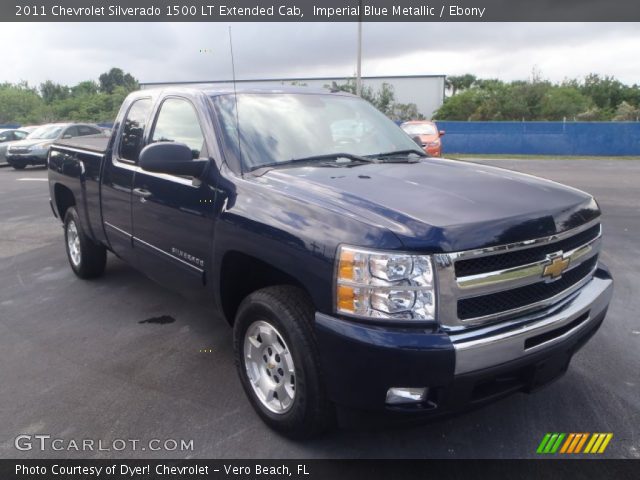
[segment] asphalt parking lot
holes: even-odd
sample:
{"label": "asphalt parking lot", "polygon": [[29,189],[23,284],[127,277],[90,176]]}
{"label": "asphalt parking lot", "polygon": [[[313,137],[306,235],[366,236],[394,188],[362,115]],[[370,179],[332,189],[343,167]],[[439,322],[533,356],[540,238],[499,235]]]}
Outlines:
{"label": "asphalt parking lot", "polygon": [[[610,266],[616,282],[614,297],[607,319],[597,335],[575,357],[565,377],[533,395],[518,394],[484,408],[449,419],[408,427],[385,428],[365,426],[338,431],[315,440],[298,443],[278,436],[264,426],[245,399],[233,365],[230,328],[212,312],[160,287],[110,254],[105,277],[91,282],[77,279],[67,265],[60,222],[50,214],[45,169],[0,170],[0,458],[202,457],[217,458],[531,458],[545,432],[611,432],[615,435],[603,457],[640,458],[640,295],[636,294],[640,278],[640,160],[494,160],[489,163],[549,178],[594,193],[602,206],[605,239],[602,260]],[[193,451],[95,451],[91,452],[16,450],[13,439],[20,434],[45,434],[66,439],[92,439],[110,444],[113,439],[179,439],[193,440]],[[144,321],[164,316],[174,318],[171,323]]]}

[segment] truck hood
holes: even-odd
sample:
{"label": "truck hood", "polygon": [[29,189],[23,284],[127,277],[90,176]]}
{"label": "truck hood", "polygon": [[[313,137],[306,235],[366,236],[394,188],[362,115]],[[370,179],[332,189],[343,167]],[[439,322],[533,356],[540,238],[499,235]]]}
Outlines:
{"label": "truck hood", "polygon": [[599,209],[593,197],[582,191],[550,181],[504,169],[459,161],[439,159],[426,159],[414,164],[405,163],[369,164],[350,167],[313,167],[305,166],[270,170],[258,180],[299,198],[335,209],[342,209],[365,221],[385,227],[394,232],[407,249],[434,252],[451,252],[503,244],[547,236],[574,228],[600,215]]}

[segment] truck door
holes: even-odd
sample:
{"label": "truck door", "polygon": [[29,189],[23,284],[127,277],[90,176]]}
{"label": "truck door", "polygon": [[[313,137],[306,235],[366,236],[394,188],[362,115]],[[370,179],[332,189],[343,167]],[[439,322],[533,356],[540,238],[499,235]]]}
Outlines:
{"label": "truck door", "polygon": [[[203,290],[205,272],[211,253],[211,245],[213,232],[214,188],[205,182],[199,182],[187,177],[149,172],[138,169],[134,177],[132,196],[133,238],[136,261],[142,271],[159,281],[187,293],[196,293]],[[192,149],[194,159],[210,158],[197,110],[188,99],[180,97],[167,97],[161,102],[148,142],[169,141],[184,143]]]}
{"label": "truck door", "polygon": [[152,108],[152,98],[141,98],[136,100],[130,105],[125,118],[122,123],[121,127],[120,141],[115,143],[111,160],[107,159],[104,169],[101,191],[103,223],[105,228],[105,234],[114,253],[130,263],[134,263],[132,216],[131,210],[133,179],[137,166],[138,156],[144,144],[144,133]]}

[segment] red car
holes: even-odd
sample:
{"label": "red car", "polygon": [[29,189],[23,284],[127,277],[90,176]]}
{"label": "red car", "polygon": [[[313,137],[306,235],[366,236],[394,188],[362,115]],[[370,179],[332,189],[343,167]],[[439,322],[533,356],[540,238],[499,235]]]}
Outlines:
{"label": "red car", "polygon": [[417,136],[420,140],[420,143],[426,153],[432,157],[438,157],[442,156],[441,141],[440,137],[441,137],[446,133],[443,131],[438,131],[436,124],[430,121],[410,121],[402,124],[400,126],[406,133],[417,141]]}

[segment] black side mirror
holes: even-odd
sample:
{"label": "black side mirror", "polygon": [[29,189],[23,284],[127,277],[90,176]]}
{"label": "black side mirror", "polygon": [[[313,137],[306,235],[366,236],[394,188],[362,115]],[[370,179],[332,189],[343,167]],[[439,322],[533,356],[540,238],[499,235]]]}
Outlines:
{"label": "black side mirror", "polygon": [[201,177],[209,161],[207,160],[193,159],[193,152],[188,146],[182,143],[172,142],[157,142],[148,145],[141,150],[139,157],[139,166],[143,169],[152,172],[196,177]]}

